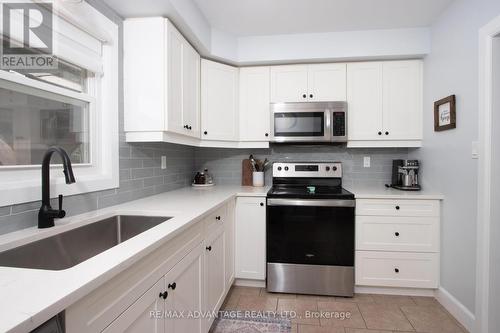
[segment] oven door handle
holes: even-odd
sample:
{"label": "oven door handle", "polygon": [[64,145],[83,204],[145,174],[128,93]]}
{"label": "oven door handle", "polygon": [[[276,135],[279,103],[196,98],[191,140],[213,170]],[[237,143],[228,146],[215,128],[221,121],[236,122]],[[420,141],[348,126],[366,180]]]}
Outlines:
{"label": "oven door handle", "polygon": [[355,207],[355,200],[328,199],[277,199],[273,198],[267,200],[267,206],[299,206],[320,207]]}

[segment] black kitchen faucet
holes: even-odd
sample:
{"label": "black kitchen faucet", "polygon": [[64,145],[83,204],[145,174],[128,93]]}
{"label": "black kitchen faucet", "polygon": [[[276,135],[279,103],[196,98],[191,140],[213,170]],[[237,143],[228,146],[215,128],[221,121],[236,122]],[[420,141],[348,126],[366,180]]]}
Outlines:
{"label": "black kitchen faucet", "polygon": [[56,152],[61,156],[66,184],[70,184],[75,183],[75,180],[70,159],[66,151],[59,147],[50,147],[46,152],[43,158],[42,167],[42,205],[39,211],[38,218],[38,228],[48,228],[54,226],[54,218],[63,218],[66,214],[62,207],[63,195],[59,195],[59,208],[56,210],[52,209],[50,202],[50,161],[53,153]]}

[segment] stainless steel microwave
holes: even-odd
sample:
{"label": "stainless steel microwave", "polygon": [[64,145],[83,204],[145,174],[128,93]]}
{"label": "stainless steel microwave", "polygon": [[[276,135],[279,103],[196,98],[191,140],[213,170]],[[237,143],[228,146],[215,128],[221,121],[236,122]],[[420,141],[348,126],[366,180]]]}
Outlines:
{"label": "stainless steel microwave", "polygon": [[347,142],[347,102],[300,102],[298,103],[271,103],[271,142],[282,143],[320,143],[337,142],[335,143]]}

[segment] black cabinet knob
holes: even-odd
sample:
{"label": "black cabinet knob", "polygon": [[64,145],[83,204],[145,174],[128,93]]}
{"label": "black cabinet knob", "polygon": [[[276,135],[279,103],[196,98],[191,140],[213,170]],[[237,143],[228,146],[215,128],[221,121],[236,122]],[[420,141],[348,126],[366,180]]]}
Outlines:
{"label": "black cabinet knob", "polygon": [[379,130],[378,135],[382,135],[382,132],[380,131]]}
{"label": "black cabinet knob", "polygon": [[173,284],[168,284],[168,289],[170,289],[175,290],[176,288],[176,282],[171,283]]}
{"label": "black cabinet knob", "polygon": [[385,135],[389,135],[389,132],[387,131],[386,130]]}
{"label": "black cabinet knob", "polygon": [[400,206],[397,205],[395,208],[396,210],[400,210]]}
{"label": "black cabinet knob", "polygon": [[160,298],[165,299],[168,297],[168,292],[166,291],[162,292],[159,294],[159,296]]}
{"label": "black cabinet knob", "polygon": [[261,207],[264,206],[264,203],[261,202],[260,205]]}
{"label": "black cabinet knob", "polygon": [[265,136],[268,137],[270,135],[267,133],[265,133]]}
{"label": "black cabinet knob", "polygon": [[397,268],[395,268],[395,273],[399,273],[399,269]]}
{"label": "black cabinet knob", "polygon": [[399,232],[395,232],[395,236],[398,237],[399,237],[400,233]]}
{"label": "black cabinet knob", "polygon": [[204,135],[207,135],[209,133],[206,131],[204,131]]}
{"label": "black cabinet knob", "polygon": [[206,249],[207,251],[211,251],[212,249],[212,247],[211,246],[207,246]]}
{"label": "black cabinet knob", "polygon": [[305,94],[302,95],[303,98],[307,98],[307,95]]}
{"label": "black cabinet knob", "polygon": [[183,128],[188,129],[188,125],[184,125]]}
{"label": "black cabinet knob", "polygon": [[216,216],[215,219],[219,221],[221,220],[221,216]]}
{"label": "black cabinet knob", "polygon": [[310,94],[309,97],[312,98],[313,98],[313,94]]}
{"label": "black cabinet knob", "polygon": [[191,130],[193,128],[190,126],[188,126],[188,129]]}

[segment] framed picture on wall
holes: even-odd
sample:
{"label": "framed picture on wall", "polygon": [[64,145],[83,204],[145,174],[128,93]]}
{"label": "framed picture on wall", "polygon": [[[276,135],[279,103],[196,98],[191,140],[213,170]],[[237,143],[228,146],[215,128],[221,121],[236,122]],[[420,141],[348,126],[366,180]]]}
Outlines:
{"label": "framed picture on wall", "polygon": [[434,131],[442,131],[456,128],[456,108],[455,95],[452,95],[437,101],[434,104]]}

